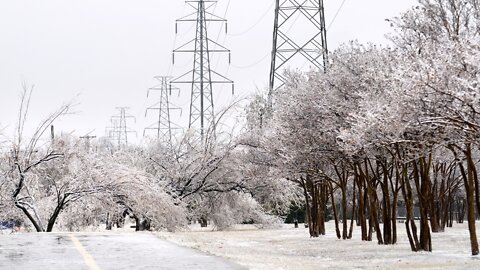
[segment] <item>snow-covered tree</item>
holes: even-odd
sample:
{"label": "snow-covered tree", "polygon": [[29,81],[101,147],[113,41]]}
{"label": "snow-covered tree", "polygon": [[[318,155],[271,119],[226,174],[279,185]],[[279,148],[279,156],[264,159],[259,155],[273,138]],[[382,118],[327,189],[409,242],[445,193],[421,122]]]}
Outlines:
{"label": "snow-covered tree", "polygon": [[475,225],[475,211],[480,212],[480,197],[475,163],[473,158],[478,136],[478,98],[479,94],[478,77],[479,34],[480,17],[479,2],[475,0],[466,1],[446,0],[420,0],[420,7],[403,14],[402,17],[392,22],[397,30],[397,34],[392,39],[412,67],[405,73],[412,82],[408,93],[416,94],[418,107],[421,108],[418,124],[423,131],[430,131],[432,140],[452,151],[462,176],[467,199],[469,228],[473,255],[477,255],[479,251]]}
{"label": "snow-covered tree", "polygon": [[[479,22],[478,1],[432,0],[420,0],[418,5],[390,22],[396,31],[391,37],[394,46],[384,48],[373,45],[347,44],[330,54],[331,61],[326,72],[303,74],[288,72],[289,82],[281,91],[274,93],[272,114],[259,131],[252,131],[246,144],[256,151],[252,163],[264,163],[273,172],[303,187],[309,220],[311,237],[324,234],[323,223],[328,210],[335,217],[341,213],[343,221],[343,233],[337,228],[338,237],[348,238],[346,222],[347,205],[352,205],[351,216],[357,213],[363,240],[371,240],[373,231],[379,243],[392,244],[396,243],[396,217],[401,198],[406,210],[406,227],[412,249],[432,251],[431,231],[440,232],[446,226],[453,204],[464,188],[468,204],[472,255],[478,253],[475,230],[475,211],[479,212],[479,187],[475,160],[478,156],[478,44]],[[417,236],[413,205],[420,205],[420,237]],[[258,108],[258,98],[251,107]],[[335,207],[339,200],[341,205],[341,211]]]}

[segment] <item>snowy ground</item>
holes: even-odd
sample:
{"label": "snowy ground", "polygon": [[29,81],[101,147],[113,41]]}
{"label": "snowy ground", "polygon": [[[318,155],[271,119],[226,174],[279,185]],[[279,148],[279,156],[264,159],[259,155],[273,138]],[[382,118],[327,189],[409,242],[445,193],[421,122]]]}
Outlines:
{"label": "snowy ground", "polygon": [[[212,254],[223,257],[252,269],[293,269],[297,270],[306,269],[480,269],[480,257],[472,257],[470,251],[469,236],[466,224],[455,224],[454,228],[448,230],[444,233],[433,234],[432,238],[434,251],[430,253],[424,252],[415,253],[411,252],[405,232],[403,223],[398,224],[398,244],[393,246],[380,246],[373,242],[362,242],[359,238],[358,227],[354,234],[354,240],[336,240],[332,221],[327,226],[327,235],[316,239],[309,238],[307,228],[294,229],[292,225],[284,225],[281,229],[259,230],[252,226],[239,226],[234,231],[222,232],[216,232],[199,228],[199,224],[192,226],[190,231],[171,233],[160,232],[158,236],[180,245],[197,249]],[[480,237],[480,222],[477,226],[477,233]]]}

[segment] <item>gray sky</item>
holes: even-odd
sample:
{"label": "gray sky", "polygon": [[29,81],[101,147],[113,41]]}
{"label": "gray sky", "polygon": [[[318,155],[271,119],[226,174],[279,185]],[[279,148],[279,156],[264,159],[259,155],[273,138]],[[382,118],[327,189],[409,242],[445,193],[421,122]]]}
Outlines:
{"label": "gray sky", "polygon": [[[84,0],[80,1],[66,0],[2,0],[0,5],[0,126],[6,127],[4,134],[11,136],[17,114],[22,81],[35,85],[31,108],[30,126],[35,126],[42,118],[65,102],[75,99],[79,104],[76,108],[77,114],[70,116],[57,124],[57,130],[82,135],[92,130],[94,135],[103,136],[111,115],[115,114],[115,106],[129,106],[131,114],[137,117],[137,122],[131,124],[141,135],[145,126],[153,122],[154,118],[144,119],[145,108],[157,102],[152,98],[146,99],[147,89],[157,83],[152,76],[161,75],[178,76],[192,68],[191,57],[186,55],[176,57],[176,65],[172,67],[172,49],[193,38],[195,34],[190,24],[179,25],[179,34],[175,36],[175,20],[191,12],[182,0]],[[226,58],[213,58],[213,67],[235,81],[236,95],[244,96],[266,87],[268,83],[273,22],[273,0],[220,0],[214,12],[228,19],[229,35],[219,35],[220,28],[212,26],[209,35],[232,50],[232,62],[230,66],[225,65]],[[416,0],[346,0],[340,10],[342,0],[324,0],[327,20],[329,49],[334,50],[339,44],[354,39],[364,42],[387,43],[384,35],[390,31],[386,18],[391,18],[414,5]],[[180,97],[173,97],[173,102],[184,107],[181,121],[188,121],[188,89],[183,89]],[[219,105],[228,103],[232,98],[230,88],[221,87],[213,91]]]}

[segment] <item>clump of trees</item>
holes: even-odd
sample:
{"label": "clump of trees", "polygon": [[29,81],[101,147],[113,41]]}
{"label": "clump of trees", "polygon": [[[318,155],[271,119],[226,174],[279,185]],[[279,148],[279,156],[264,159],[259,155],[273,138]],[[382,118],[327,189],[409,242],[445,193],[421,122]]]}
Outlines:
{"label": "clump of trees", "polygon": [[[287,182],[281,183],[268,181],[250,170],[255,168],[248,160],[248,152],[235,136],[230,132],[223,132],[219,129],[210,129],[205,135],[204,141],[199,140],[199,135],[189,132],[177,141],[166,143],[153,142],[144,153],[145,170],[161,181],[172,197],[184,203],[188,211],[188,220],[193,221],[199,221],[205,227],[210,220],[217,229],[223,230],[243,222],[255,223],[261,226],[268,226],[278,222],[274,215],[280,214],[285,215],[288,210],[288,205],[294,196],[289,192],[291,184]],[[220,126],[224,113],[220,113],[216,125]],[[277,200],[285,206],[280,207],[272,201]]]}
{"label": "clump of trees", "polygon": [[[480,65],[480,2],[476,0],[420,0],[419,5],[389,21],[395,31],[390,38],[393,44],[390,48],[353,42],[344,45],[329,55],[331,60],[325,71],[305,74],[290,72],[286,74],[289,78],[287,86],[272,95],[271,101],[258,95],[249,107],[250,120],[255,124],[246,141],[255,155],[263,158],[266,175],[272,174],[295,183],[303,189],[310,233],[313,238],[325,234],[325,222],[329,214],[335,220],[337,238],[348,239],[352,237],[352,227],[356,223],[360,226],[362,240],[375,240],[380,244],[395,244],[397,240],[397,218],[400,204],[405,208],[405,224],[412,251],[432,251],[431,232],[441,232],[452,225],[453,215],[458,205],[465,202],[472,254],[479,254],[475,220],[480,211],[480,184],[478,178],[477,161],[479,157]],[[419,223],[414,222],[418,215]]]}
{"label": "clump of trees", "polygon": [[236,224],[244,222],[256,223],[263,227],[279,221],[271,214],[278,214],[282,208],[271,204],[270,194],[276,201],[290,200],[291,195],[277,182],[259,184],[260,179],[254,178],[248,172],[250,166],[245,163],[245,153],[231,134],[209,131],[204,141],[200,141],[194,132],[190,131],[171,142],[154,141],[147,145],[118,148],[106,140],[86,143],[79,138],[75,138],[70,135],[54,135],[53,123],[70,112],[71,105],[65,105],[50,115],[28,136],[24,134],[31,93],[25,86],[20,105],[18,127],[12,140],[2,148],[0,159],[0,219],[19,221],[26,226],[40,232],[52,232],[54,228],[66,230],[81,230],[87,227],[105,225],[107,229],[123,226],[127,217],[135,220],[137,230],[162,229],[173,231],[197,220],[205,227],[210,220],[216,229],[227,229]]}

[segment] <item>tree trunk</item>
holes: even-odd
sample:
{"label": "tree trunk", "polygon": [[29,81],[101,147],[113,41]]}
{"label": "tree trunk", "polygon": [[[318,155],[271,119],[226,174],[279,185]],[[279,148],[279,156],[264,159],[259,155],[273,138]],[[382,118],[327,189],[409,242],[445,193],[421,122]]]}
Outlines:
{"label": "tree trunk", "polygon": [[341,239],[341,233],[340,233],[338,217],[336,207],[334,198],[333,187],[331,183],[329,183],[329,186],[331,201],[333,211],[333,215],[334,217],[336,234],[338,239]]}
{"label": "tree trunk", "polygon": [[430,195],[430,182],[429,175],[431,160],[431,154],[427,162],[426,157],[422,157],[415,161],[412,161],[413,171],[413,177],[415,181],[418,196],[419,200],[420,220],[420,247],[422,250],[432,252],[431,236],[429,222],[428,218]]}
{"label": "tree trunk", "polygon": [[17,208],[19,208],[24,213],[35,228],[37,232],[44,232],[43,226],[39,223],[25,207],[21,205],[17,202],[15,204]]}
{"label": "tree trunk", "polygon": [[397,242],[397,211],[398,195],[398,191],[397,189],[394,193],[393,203],[392,208],[392,240],[391,244],[396,244]]}
{"label": "tree trunk", "polygon": [[361,235],[362,241],[368,241],[368,237],[367,226],[365,208],[364,184],[364,176],[359,173],[360,169],[358,163],[355,167],[355,180],[357,181],[358,191],[358,217],[361,228]]}
{"label": "tree trunk", "polygon": [[[367,189],[369,201],[370,216],[370,220],[375,231],[378,244],[384,244],[383,240],[382,233],[380,229],[378,213],[378,199],[376,189],[376,182],[377,180],[375,176],[370,177],[368,170],[368,166],[369,160],[365,160],[365,176],[367,183]],[[371,235],[370,238],[371,240]]]}
{"label": "tree trunk", "polygon": [[[390,177],[391,177],[386,162],[378,162],[376,166],[381,166],[383,173],[382,193],[383,197],[383,215],[382,213],[383,219],[383,243],[386,245],[392,244],[393,239],[392,234],[392,206],[390,200],[390,187],[389,189]],[[392,188],[393,191],[393,185]]]}
{"label": "tree trunk", "polygon": [[203,217],[201,217],[200,220],[200,224],[202,228],[206,228],[208,226],[208,222],[207,218]]}
{"label": "tree trunk", "polygon": [[307,186],[309,186],[309,189],[312,197],[311,216],[311,222],[310,233],[311,237],[315,237],[315,238],[320,236],[320,218],[319,216],[321,215],[319,211],[320,206],[319,205],[319,192],[318,187],[311,181],[312,180],[307,178]]}
{"label": "tree trunk", "polygon": [[35,217],[31,214],[29,210],[25,207],[25,203],[23,203],[17,200],[17,198],[19,195],[24,186],[25,178],[24,171],[22,171],[19,166],[18,168],[19,172],[19,181],[16,187],[12,197],[15,202],[15,206],[21,210],[26,216],[27,218],[32,224],[35,228],[37,232],[44,232],[44,230],[43,226],[37,216]]}
{"label": "tree trunk", "polygon": [[306,211],[306,223],[308,224],[309,232],[310,236],[313,237],[313,230],[312,232],[313,225],[311,217],[311,210],[310,201],[309,197],[307,184],[305,180],[302,176],[301,181],[301,182],[304,192],[305,203]]}
{"label": "tree trunk", "polygon": [[467,200],[467,215],[471,246],[471,251],[474,256],[479,254],[479,246],[477,237],[476,233],[476,229],[475,198],[475,192],[476,188],[475,186],[477,177],[476,174],[475,164],[472,157],[471,149],[471,145],[467,143],[466,145],[465,154],[467,161],[467,177],[465,180],[465,188]]}
{"label": "tree trunk", "polygon": [[151,224],[150,219],[143,217],[141,217],[135,216],[136,226],[136,231],[143,231],[150,230],[151,228]]}
{"label": "tree trunk", "polygon": [[106,230],[112,230],[113,226],[113,224],[110,214],[110,212],[107,213],[106,222]]}
{"label": "tree trunk", "polygon": [[319,227],[319,235],[325,235],[326,233],[325,223],[326,219],[328,195],[328,185],[324,182],[326,181],[322,181],[319,185],[320,192],[320,196],[318,196],[320,209],[319,210],[319,214],[317,215],[319,219],[318,223]]}
{"label": "tree trunk", "polygon": [[353,229],[355,217],[356,209],[356,181],[354,181],[353,184],[353,192],[352,207],[350,227],[348,237],[348,239],[351,239],[353,234]]}
{"label": "tree trunk", "polygon": [[420,244],[418,240],[417,231],[416,225],[414,219],[414,211],[413,207],[414,203],[410,182],[407,176],[407,166],[402,164],[402,176],[401,180],[403,181],[402,185],[402,194],[404,198],[406,210],[406,216],[405,225],[407,234],[409,241],[410,246],[412,251],[415,252],[419,251],[420,247]]}
{"label": "tree trunk", "polygon": [[54,226],[57,219],[65,204],[65,199],[62,199],[57,205],[54,211],[48,221],[47,228],[46,232],[52,232]]}
{"label": "tree trunk", "polygon": [[[338,187],[340,188],[341,194],[341,200],[342,222],[342,238],[343,240],[348,239],[348,227],[347,206],[347,193],[348,181],[349,175],[347,171],[347,168],[343,167],[342,166],[341,171],[340,171],[337,165],[334,165],[335,170],[338,178]],[[353,210],[352,213],[353,215]]]}
{"label": "tree trunk", "polygon": [[117,213],[117,218],[115,219],[116,227],[119,228],[123,228],[125,224],[125,217],[122,215],[118,215]]}
{"label": "tree trunk", "polygon": [[[347,204],[347,188],[348,187],[344,186],[341,188],[342,196],[342,239],[344,240],[348,238],[347,232],[348,234],[348,229]],[[353,216],[353,212],[352,210],[352,214]]]}
{"label": "tree trunk", "polygon": [[306,201],[307,213],[307,217],[309,225],[309,232],[311,237],[318,237],[321,235],[325,235],[325,215],[327,199],[328,185],[322,181],[317,183],[313,180],[311,176],[307,174],[305,178],[302,182],[304,187],[304,194]]}
{"label": "tree trunk", "polygon": [[456,220],[458,224],[463,224],[465,215],[465,210],[466,206],[465,199],[463,198],[457,198],[456,201]]}

